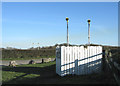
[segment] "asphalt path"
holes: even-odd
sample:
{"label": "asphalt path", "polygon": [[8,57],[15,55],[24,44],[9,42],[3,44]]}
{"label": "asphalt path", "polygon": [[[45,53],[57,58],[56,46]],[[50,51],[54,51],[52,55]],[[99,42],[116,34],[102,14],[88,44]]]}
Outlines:
{"label": "asphalt path", "polygon": [[[37,63],[41,63],[42,62],[42,58],[38,59],[34,59],[26,60],[13,60],[18,64],[16,65],[28,64],[30,60],[33,60]],[[1,61],[0,59],[0,66],[8,66],[10,61],[14,61],[12,60],[3,60]],[[56,58],[51,58],[51,61],[54,61],[55,59]]]}

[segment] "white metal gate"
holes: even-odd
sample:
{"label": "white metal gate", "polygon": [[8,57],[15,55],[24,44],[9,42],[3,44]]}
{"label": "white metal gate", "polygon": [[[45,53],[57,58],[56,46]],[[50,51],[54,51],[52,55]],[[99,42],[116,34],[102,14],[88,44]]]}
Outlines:
{"label": "white metal gate", "polygon": [[68,74],[74,74],[79,75],[90,74],[94,72],[97,73],[97,72],[101,72],[101,68],[102,52],[102,46],[87,46],[87,48],[86,48],[83,46],[67,46],[69,47],[63,46],[59,46],[57,47],[56,48],[56,73],[61,76],[64,76]]}

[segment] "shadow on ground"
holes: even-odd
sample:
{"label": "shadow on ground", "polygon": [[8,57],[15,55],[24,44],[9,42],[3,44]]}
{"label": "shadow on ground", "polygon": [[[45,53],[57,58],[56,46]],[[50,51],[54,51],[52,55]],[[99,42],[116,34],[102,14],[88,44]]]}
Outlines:
{"label": "shadow on ground", "polygon": [[[59,79],[59,77],[55,72],[55,64],[50,66],[44,67],[7,67],[7,66],[2,68],[2,71],[9,71],[13,72],[26,73],[22,75],[17,77],[14,79],[4,83],[8,83],[15,84],[13,83],[17,84],[21,84],[19,83],[23,84],[24,83],[29,84],[33,83],[37,84],[42,83],[47,83],[45,82],[50,83],[55,82],[58,77]],[[35,74],[40,75],[40,76],[33,78],[22,78],[25,76],[30,74]]]}
{"label": "shadow on ground", "polygon": [[[109,74],[109,73],[94,74],[88,75],[76,76],[78,75],[69,75],[62,77],[58,76],[56,73],[56,66],[54,63],[54,65],[43,67],[7,67],[7,66],[2,68],[3,71],[8,71],[15,72],[24,73],[24,74],[13,79],[7,82],[2,83],[5,84],[115,84],[115,83],[112,78],[114,78],[110,75]],[[23,77],[30,74],[35,74],[40,75],[40,76],[28,78],[25,78]]]}

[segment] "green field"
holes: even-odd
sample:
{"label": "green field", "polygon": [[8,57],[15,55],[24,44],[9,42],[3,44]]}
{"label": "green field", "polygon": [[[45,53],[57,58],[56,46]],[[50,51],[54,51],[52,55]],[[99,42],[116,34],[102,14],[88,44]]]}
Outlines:
{"label": "green field", "polygon": [[113,78],[113,76],[109,75],[111,73],[103,73],[103,72],[100,74],[83,75],[81,76],[73,75],[69,75],[62,77],[58,76],[56,73],[56,67],[55,63],[57,62],[48,62],[50,63],[36,64],[31,64],[23,65],[19,65],[16,67],[12,67],[4,66],[2,69],[2,80],[3,84],[115,84],[115,82]]}

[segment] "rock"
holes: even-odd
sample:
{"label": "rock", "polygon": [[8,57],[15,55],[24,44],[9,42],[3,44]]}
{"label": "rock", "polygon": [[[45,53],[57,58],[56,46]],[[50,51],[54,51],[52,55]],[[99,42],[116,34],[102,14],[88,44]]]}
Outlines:
{"label": "rock", "polygon": [[44,63],[44,59],[42,57],[42,63]]}
{"label": "rock", "polygon": [[17,63],[14,61],[10,61],[9,64],[9,66],[16,67]]}
{"label": "rock", "polygon": [[35,64],[35,61],[34,60],[30,60],[29,63],[30,64]]}
{"label": "rock", "polygon": [[56,61],[56,58],[53,60]]}
{"label": "rock", "polygon": [[51,58],[52,63],[54,61],[56,61],[56,58]]}
{"label": "rock", "polygon": [[49,63],[52,59],[50,58],[48,58]]}
{"label": "rock", "polygon": [[45,57],[44,62],[50,62],[51,60],[51,58],[46,58]]}
{"label": "rock", "polygon": [[53,60],[50,58],[42,58],[42,63],[47,62],[45,63],[50,62]]}

